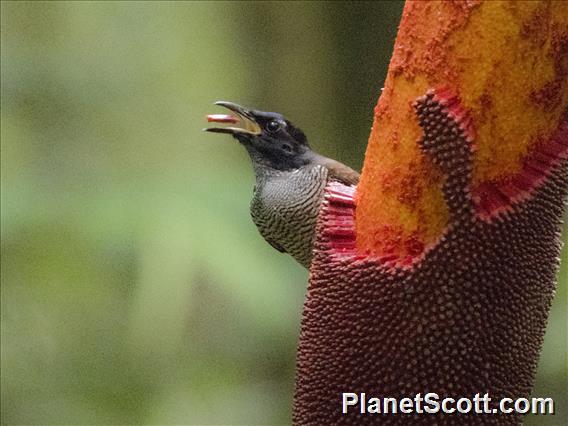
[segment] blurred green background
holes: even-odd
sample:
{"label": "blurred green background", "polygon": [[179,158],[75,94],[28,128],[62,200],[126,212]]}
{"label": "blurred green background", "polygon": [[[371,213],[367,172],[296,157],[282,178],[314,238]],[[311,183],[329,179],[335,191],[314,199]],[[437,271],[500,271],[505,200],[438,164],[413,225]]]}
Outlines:
{"label": "blurred green background", "polygon": [[[202,133],[205,113],[222,112],[211,103],[221,99],[285,114],[304,129],[316,150],[360,169],[373,112],[386,71],[402,8],[402,2],[322,3],[240,2],[1,2],[1,193],[2,424],[289,424],[293,389],[295,352],[307,273],[290,258],[277,252],[262,240],[249,217],[248,205],[254,181],[245,151],[228,137]],[[533,424],[567,424],[567,267],[565,260],[541,360],[535,394],[555,397],[559,415],[529,420]]]}

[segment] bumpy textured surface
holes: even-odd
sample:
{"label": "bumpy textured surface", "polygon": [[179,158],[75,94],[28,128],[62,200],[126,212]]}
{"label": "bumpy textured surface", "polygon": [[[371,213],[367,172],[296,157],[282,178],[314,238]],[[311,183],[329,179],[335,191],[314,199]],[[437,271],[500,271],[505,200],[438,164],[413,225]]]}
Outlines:
{"label": "bumpy textured surface", "polygon": [[416,102],[415,107],[424,136],[418,143],[425,156],[437,165],[445,176],[443,191],[450,215],[450,224],[440,239],[415,258],[375,258],[358,255],[355,247],[353,190],[335,183],[328,186],[317,228],[314,255],[300,338],[294,411],[294,425],[367,424],[517,424],[522,418],[512,415],[459,415],[360,415],[357,406],[346,415],[341,413],[341,392],[366,393],[368,397],[413,397],[415,393],[435,392],[442,396],[460,397],[488,393],[495,401],[503,397],[527,397],[530,393],[554,288],[560,245],[559,233],[568,183],[566,156],[568,149],[568,126],[563,124],[551,141],[542,144],[527,161],[541,165],[528,171],[535,179],[527,179],[526,170],[509,182],[510,195],[499,185],[478,189],[474,195],[471,188],[472,154],[475,149],[472,125],[456,98],[445,92],[430,92]]}

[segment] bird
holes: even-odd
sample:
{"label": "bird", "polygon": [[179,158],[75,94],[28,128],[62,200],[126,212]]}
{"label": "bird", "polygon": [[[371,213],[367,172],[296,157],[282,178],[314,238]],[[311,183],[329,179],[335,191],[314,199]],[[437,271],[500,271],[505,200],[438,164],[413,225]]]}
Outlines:
{"label": "bird", "polygon": [[237,140],[247,151],[251,159],[256,181],[254,187],[250,210],[253,221],[264,239],[278,251],[289,254],[300,264],[309,269],[313,255],[313,247],[318,214],[324,198],[325,187],[331,181],[336,181],[349,186],[356,186],[360,177],[359,173],[342,163],[317,153],[310,147],[305,133],[279,113],[249,109],[232,102],[219,101],[214,104],[226,108],[233,114],[214,114],[206,116],[209,122],[237,124],[239,126],[215,127],[205,128],[204,131],[228,134]]}

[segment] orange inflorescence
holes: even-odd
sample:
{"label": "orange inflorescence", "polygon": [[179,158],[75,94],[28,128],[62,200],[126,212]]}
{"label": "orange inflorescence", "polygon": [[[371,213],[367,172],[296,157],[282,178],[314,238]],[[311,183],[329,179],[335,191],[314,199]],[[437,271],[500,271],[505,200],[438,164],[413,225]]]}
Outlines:
{"label": "orange inflorescence", "polygon": [[448,211],[442,195],[443,174],[420,151],[416,142],[422,135],[411,103],[430,88],[447,87],[460,98],[462,105],[470,114],[475,135],[475,154],[473,160],[473,190],[499,184],[523,173],[527,157],[552,136],[566,116],[568,104],[568,2],[500,2],[452,1],[448,2],[407,2],[404,11],[384,91],[375,110],[375,117],[360,185],[357,192],[357,245],[360,251],[370,251],[380,256],[415,257],[419,249],[429,246],[440,237],[448,222]]}

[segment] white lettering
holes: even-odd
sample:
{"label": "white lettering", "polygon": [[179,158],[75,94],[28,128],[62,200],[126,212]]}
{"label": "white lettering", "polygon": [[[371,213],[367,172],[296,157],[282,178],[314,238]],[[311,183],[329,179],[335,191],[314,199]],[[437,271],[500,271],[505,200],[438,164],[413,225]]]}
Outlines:
{"label": "white lettering", "polygon": [[511,401],[512,402],[514,401],[510,398],[503,398],[500,402],[500,411],[503,413],[507,414],[513,412],[513,409],[511,408],[507,408],[506,404],[507,405],[510,405]]}
{"label": "white lettering", "polygon": [[399,404],[401,413],[408,414],[413,412],[413,400],[410,398],[402,398]]}
{"label": "white lettering", "polygon": [[513,413],[524,414],[530,413],[537,414],[554,414],[554,400],[550,398],[518,398],[514,399],[506,397],[492,403],[492,399],[488,393],[482,395],[478,393],[457,399],[450,397],[440,398],[439,394],[431,392],[423,394],[418,392],[411,397],[373,397],[367,398],[364,392],[359,393],[345,392],[342,395],[342,413],[347,414],[350,407],[359,404],[359,410],[361,414],[410,414],[414,413],[421,414],[434,414],[442,412],[448,414],[456,413],[465,414],[469,413],[482,414],[509,414]]}
{"label": "white lettering", "polygon": [[551,398],[540,398],[536,397],[532,399],[532,413],[537,414],[554,414],[554,400]]}
{"label": "white lettering", "polygon": [[381,401],[379,398],[373,397],[368,400],[367,409],[368,413],[375,413],[373,414],[381,413]]}
{"label": "white lettering", "polygon": [[490,405],[491,398],[490,398],[488,393],[485,393],[482,399],[483,401],[484,406],[483,408],[483,412],[487,414],[492,413],[498,411],[495,409],[490,409]]}
{"label": "white lettering", "polygon": [[[384,414],[394,414],[398,413],[398,411],[397,398],[387,397],[383,399],[383,408]],[[388,403],[389,405],[390,403],[390,409],[389,407]]]}
{"label": "white lettering", "polygon": [[459,398],[457,402],[457,408],[458,412],[463,413],[468,413],[471,411],[472,407],[472,401],[468,398]]}
{"label": "white lettering", "polygon": [[343,400],[342,408],[342,413],[345,414],[347,413],[347,406],[349,406],[357,404],[358,400],[358,396],[354,393],[344,393],[342,394]]}
{"label": "white lettering", "polygon": [[422,414],[424,412],[422,408],[422,403],[424,399],[420,393],[417,393],[414,399],[415,405],[415,409],[416,413]]}
{"label": "white lettering", "polygon": [[449,414],[454,413],[456,409],[452,407],[449,408],[447,405],[448,403],[452,403],[452,405],[455,401],[455,399],[453,398],[444,398],[441,403],[442,411],[447,414]]}
{"label": "white lettering", "polygon": [[530,409],[530,402],[525,398],[520,398],[515,401],[514,406],[516,412],[523,414],[527,413]]}
{"label": "white lettering", "polygon": [[434,393],[426,393],[424,399],[424,400],[427,405],[425,408],[426,413],[432,414],[437,413],[440,411],[440,406],[439,401],[438,403],[439,398],[438,394]]}

